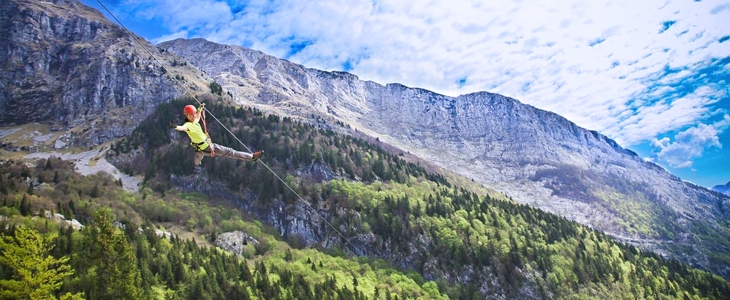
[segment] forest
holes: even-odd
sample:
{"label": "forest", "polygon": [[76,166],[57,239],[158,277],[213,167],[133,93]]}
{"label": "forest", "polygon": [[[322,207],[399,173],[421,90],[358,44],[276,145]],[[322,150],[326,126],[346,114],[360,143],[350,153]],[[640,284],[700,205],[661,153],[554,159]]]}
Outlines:
{"label": "forest", "polygon": [[[179,119],[179,110],[192,99],[180,99],[161,106],[128,137],[112,144],[108,158],[126,173],[145,176],[141,190],[130,194],[109,173],[81,176],[73,171],[73,163],[52,157],[34,162],[4,161],[0,167],[0,185],[2,234],[0,260],[0,298],[71,299],[397,299],[723,299],[730,294],[730,284],[726,279],[614,240],[604,234],[564,218],[511,201],[508,197],[485,193],[448,181],[447,177],[401,153],[392,153],[370,141],[251,109],[207,103],[207,107],[224,126],[208,121],[208,129],[214,142],[244,151],[241,141],[252,150],[265,149],[264,163],[205,158],[203,176],[226,190],[212,195],[177,187],[174,178],[199,179],[192,168],[193,156],[187,137],[166,127],[169,120]],[[331,226],[321,226],[323,238],[311,241],[297,235],[283,235],[278,229],[230,199],[232,195],[259,208],[281,203],[288,208],[302,203],[315,210],[312,215],[329,221]],[[260,242],[246,245],[243,255],[234,255],[212,245],[218,235],[241,230]],[[79,221],[83,228],[75,229],[56,215]],[[178,229],[169,237],[159,233],[174,228]],[[339,244],[324,243],[335,239]]]}

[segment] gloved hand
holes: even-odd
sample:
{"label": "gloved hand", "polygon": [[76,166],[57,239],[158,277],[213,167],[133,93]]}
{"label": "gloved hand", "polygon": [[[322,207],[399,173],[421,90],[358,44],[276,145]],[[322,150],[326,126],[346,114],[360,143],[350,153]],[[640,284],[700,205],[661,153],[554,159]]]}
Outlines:
{"label": "gloved hand", "polygon": [[198,109],[198,111],[203,111],[205,107],[205,103],[201,103]]}
{"label": "gloved hand", "polygon": [[178,126],[172,121],[171,120],[168,124],[169,127],[174,129],[175,128]]}

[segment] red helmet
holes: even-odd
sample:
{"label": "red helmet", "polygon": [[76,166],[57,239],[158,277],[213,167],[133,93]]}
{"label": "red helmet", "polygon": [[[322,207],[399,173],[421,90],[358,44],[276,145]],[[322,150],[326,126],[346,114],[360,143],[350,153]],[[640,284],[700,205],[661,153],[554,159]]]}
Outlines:
{"label": "red helmet", "polygon": [[192,105],[186,105],[184,108],[183,113],[186,114],[195,114],[196,112],[196,108]]}

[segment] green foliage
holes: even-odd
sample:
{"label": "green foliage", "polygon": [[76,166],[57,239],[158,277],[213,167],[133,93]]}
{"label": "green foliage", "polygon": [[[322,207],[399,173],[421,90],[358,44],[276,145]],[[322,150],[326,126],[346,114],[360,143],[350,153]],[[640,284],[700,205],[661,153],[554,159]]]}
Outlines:
{"label": "green foliage", "polygon": [[[26,216],[30,215],[31,211],[31,204],[29,200],[28,201],[28,196],[24,194],[20,203],[20,211],[21,215]],[[32,184],[28,187],[31,188],[32,188]]]}
{"label": "green foliage", "polygon": [[222,88],[219,84],[214,81],[213,81],[209,84],[210,90],[211,88],[211,93],[216,95],[221,96],[222,94]]}
{"label": "green foliage", "polygon": [[[142,299],[160,298],[183,299],[311,299],[317,297],[328,299],[363,299],[374,293],[374,288],[395,293],[405,293],[427,299],[442,299],[443,295],[424,291],[418,283],[382,262],[371,268],[369,262],[358,261],[341,256],[330,256],[315,250],[294,250],[275,237],[279,236],[259,223],[243,221],[241,213],[221,203],[214,205],[202,194],[167,193],[163,198],[146,188],[139,194],[128,194],[112,184],[109,189],[91,202],[89,193],[94,185],[105,186],[106,176],[81,177],[68,172],[68,177],[62,175],[58,184],[50,186],[37,200],[43,202],[47,195],[54,195],[57,189],[64,189],[65,193],[83,196],[82,209],[62,198],[57,203],[67,203],[64,210],[75,209],[78,214],[92,216],[81,231],[61,226],[44,228],[55,238],[54,256],[71,257],[70,262],[74,272],[64,280],[59,292],[68,296],[83,292],[88,299]],[[201,221],[197,225],[235,224],[235,230],[242,230],[257,238],[256,255],[247,260],[206,246],[192,240],[182,240],[175,236],[169,239],[159,236],[148,221],[141,227],[125,218],[120,221],[118,215],[139,219],[152,219],[160,217],[160,209],[167,209],[169,220],[182,228],[189,221],[176,217],[188,214]],[[57,165],[48,169],[31,171],[27,176],[33,176],[42,171],[66,174],[72,167],[52,158]],[[311,266],[301,264],[305,256],[315,257],[316,262],[310,265],[320,269],[319,276],[311,276]],[[10,273],[0,267],[0,280],[10,278]],[[131,212],[124,214],[110,210],[109,206]],[[353,285],[353,277],[358,282],[357,286]],[[86,204],[100,201],[100,205]]]}
{"label": "green foliage", "polygon": [[[683,256],[689,253],[696,253],[705,257],[710,262],[703,264],[711,271],[719,272],[727,277],[727,267],[730,263],[730,223],[719,221],[719,226],[709,226],[701,222],[691,221],[689,226],[680,226],[680,216],[666,203],[667,199],[660,199],[653,187],[645,183],[639,183],[623,180],[615,176],[603,176],[582,170],[573,166],[559,165],[553,168],[540,170],[530,179],[545,182],[546,187],[552,189],[554,194],[574,200],[588,202],[596,214],[612,217],[606,221],[607,225],[628,236],[637,236],[667,241],[665,245],[668,250],[668,255],[674,257]],[[714,212],[719,220],[723,219],[723,205],[718,202],[718,210]],[[711,201],[708,199],[697,199],[701,202]],[[688,241],[687,237],[693,240]]]}
{"label": "green foliage", "polygon": [[113,213],[106,209],[100,209],[95,212],[92,224],[83,228],[83,233],[86,238],[83,241],[83,250],[80,263],[86,264],[86,272],[81,273],[81,281],[85,283],[84,290],[89,297],[104,299],[143,299],[139,286],[141,279],[135,261],[134,253],[123,232],[114,227],[113,222],[115,218]]}
{"label": "green foliage", "polygon": [[[55,234],[51,233],[44,237],[35,230],[22,226],[17,228],[11,233],[4,233],[0,238],[0,248],[2,252],[0,256],[0,263],[6,267],[11,275],[9,279],[0,279],[0,298],[7,299],[57,299],[55,293],[61,286],[64,279],[74,274],[68,263],[69,257],[54,258],[50,253],[54,246]],[[67,293],[60,299],[83,299],[83,293]]]}
{"label": "green foliage", "polygon": [[[90,240],[102,245],[115,245],[106,256],[117,266],[104,275],[139,287],[140,291],[129,291],[132,298],[290,299],[431,298],[469,299],[486,297],[484,290],[500,298],[682,298],[719,299],[730,293],[730,286],[725,279],[617,242],[598,232],[566,219],[525,206],[474,193],[452,185],[418,164],[405,161],[370,143],[275,116],[266,116],[255,110],[209,105],[209,109],[253,149],[266,149],[266,164],[311,205],[346,237],[367,236],[373,242],[365,244],[368,258],[348,258],[349,244],[344,241],[321,250],[291,248],[273,231],[239,210],[238,204],[225,199],[254,199],[249,210],[263,209],[276,200],[288,205],[301,201],[262,164],[214,158],[205,158],[206,179],[217,186],[215,196],[171,190],[170,175],[183,176],[192,174],[192,152],[185,137],[155,133],[154,126],[178,115],[184,101],[163,105],[115,150],[145,147],[146,156],[134,158],[135,164],[125,167],[137,174],[148,174],[146,186],[139,194],[127,194],[105,174],[81,177],[63,162],[53,158],[32,170],[21,163],[8,162],[0,167],[1,174],[10,174],[0,181],[7,190],[5,211],[16,212],[33,178],[58,178],[44,190],[34,189],[35,195],[28,195],[32,214],[48,209],[75,213],[89,228],[75,234],[59,229],[58,256],[69,255],[77,275],[62,287],[62,292],[84,292],[91,298],[101,297],[104,283],[94,278],[104,265],[93,247],[86,249]],[[156,224],[194,230],[194,236],[214,237],[225,231],[242,230],[261,242],[244,246],[244,257],[233,256],[206,246],[207,239],[160,238],[152,229]],[[235,141],[214,123],[209,129],[215,142],[236,147]],[[134,276],[117,271],[126,266],[120,257],[131,257],[137,267],[129,267]],[[707,235],[723,242],[723,230],[706,228]],[[595,201],[621,201],[598,195]],[[112,208],[96,219],[102,206]],[[105,189],[93,198],[95,185]],[[540,295],[519,294],[527,288]],[[106,224],[116,219],[122,229]],[[650,211],[645,218],[654,218],[659,213]]]}
{"label": "green foliage", "polygon": [[564,165],[553,168],[538,170],[530,179],[537,181],[545,180],[547,188],[553,189],[553,194],[578,201],[589,203],[597,210],[617,217],[610,221],[629,234],[639,234],[660,239],[671,239],[673,235],[681,232],[682,228],[675,225],[678,215],[665,205],[659,205],[658,197],[651,187],[644,183],[638,184],[618,179],[614,176],[602,176],[582,170],[574,166]]}
{"label": "green foliage", "polygon": [[[212,103],[205,108],[212,113],[251,150],[266,149],[265,158],[272,168],[280,170],[282,179],[299,169],[310,168],[321,170],[318,165],[333,171],[331,175],[321,172],[313,172],[308,181],[324,181],[330,176],[343,176],[368,182],[380,180],[395,181],[403,183],[412,178],[425,177],[440,184],[449,185],[441,175],[430,173],[421,165],[404,161],[400,156],[394,155],[366,141],[347,136],[343,137],[330,130],[320,129],[310,125],[271,115],[265,116],[259,111],[251,109],[232,108]],[[130,136],[115,144],[113,149],[121,154],[143,146],[150,155],[145,162],[137,161],[120,167],[136,174],[147,174],[146,181],[159,177],[162,185],[168,187],[170,183],[163,180],[171,174],[187,175],[193,172],[193,151],[186,136],[180,133],[173,137],[166,125],[169,120],[179,118],[180,108],[195,101],[191,99],[182,99],[158,106],[156,113],[140,123]],[[265,198],[281,195],[292,197],[287,188],[265,168],[253,163],[244,163],[230,159],[206,158],[202,164],[213,178],[225,181],[228,187],[236,191],[247,186]],[[215,143],[241,150],[247,150],[216,122],[209,122],[208,130]]]}

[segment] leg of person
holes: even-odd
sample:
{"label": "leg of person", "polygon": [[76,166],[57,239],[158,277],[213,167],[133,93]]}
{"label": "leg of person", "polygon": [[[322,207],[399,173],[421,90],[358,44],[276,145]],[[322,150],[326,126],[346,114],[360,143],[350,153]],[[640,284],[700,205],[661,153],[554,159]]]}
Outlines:
{"label": "leg of person", "polygon": [[249,161],[253,161],[254,157],[252,153],[247,152],[237,151],[231,148],[219,145],[215,143],[211,145],[214,146],[215,156],[226,157],[242,160]]}
{"label": "leg of person", "polygon": [[194,164],[195,166],[199,166],[201,163],[204,156],[210,156],[210,149],[209,147],[202,151],[196,151],[195,154],[195,159]]}

